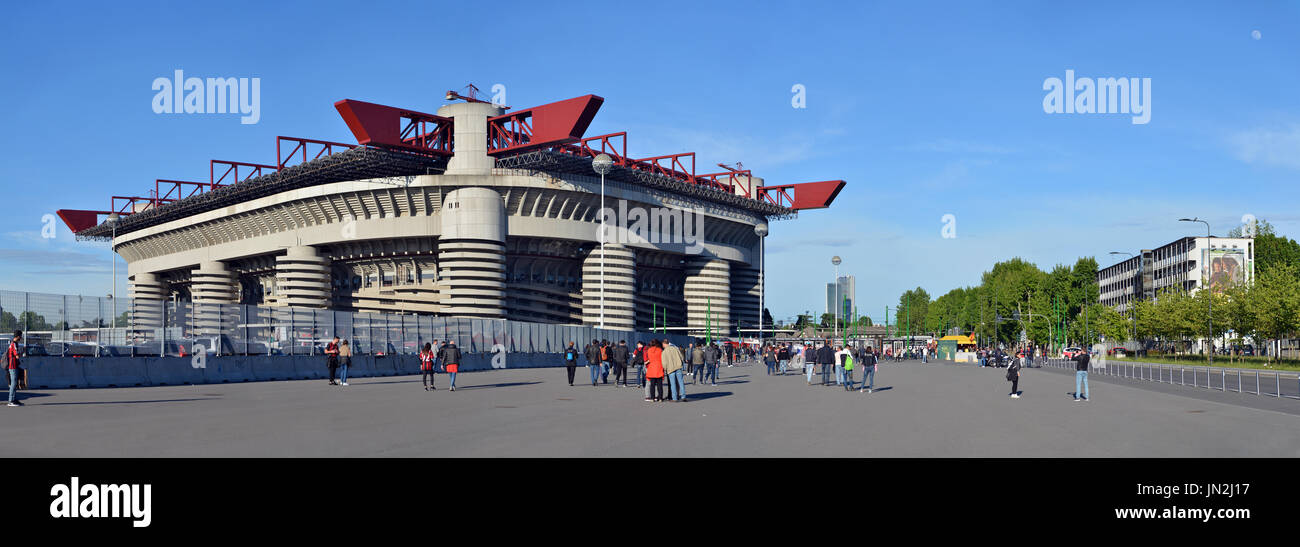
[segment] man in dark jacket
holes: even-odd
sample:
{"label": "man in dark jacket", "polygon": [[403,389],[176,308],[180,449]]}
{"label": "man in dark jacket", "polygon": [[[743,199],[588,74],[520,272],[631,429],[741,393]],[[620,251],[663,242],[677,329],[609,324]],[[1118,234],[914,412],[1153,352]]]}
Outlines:
{"label": "man in dark jacket", "polygon": [[715,342],[708,345],[704,350],[704,356],[706,368],[706,372],[704,380],[710,382],[713,386],[717,386],[719,361],[721,357],[721,350]]}
{"label": "man in dark jacket", "polygon": [[590,377],[592,386],[596,386],[599,378],[601,363],[601,349],[598,340],[593,339],[589,345],[584,349],[584,353],[590,373]]}
{"label": "man in dark jacket", "polygon": [[627,387],[627,382],[626,371],[629,358],[629,351],[625,340],[620,340],[617,346],[612,348],[611,357],[613,363],[615,378],[615,385],[621,387]]}
{"label": "man in dark jacket", "polygon": [[704,350],[701,345],[691,344],[687,357],[691,365],[692,385],[699,384],[704,373],[705,360],[704,357]]}
{"label": "man in dark jacket", "polygon": [[455,381],[462,355],[454,341],[447,340],[444,344],[438,355],[443,369],[448,372],[450,385],[450,391],[456,391]]}
{"label": "man in dark jacket", "polygon": [[578,353],[574,342],[570,340],[569,344],[564,353],[565,364],[567,371],[569,385],[572,386],[574,380],[577,363]]}
{"label": "man in dark jacket", "polygon": [[817,363],[822,365],[823,385],[828,385],[830,382],[831,371],[834,366],[835,360],[835,352],[832,347],[829,337],[817,351]]}
{"label": "man in dark jacket", "polygon": [[791,356],[790,353],[790,344],[781,344],[777,352],[777,357],[779,365],[779,371],[780,375],[784,375],[786,373],[788,364]]}
{"label": "man in dark jacket", "polygon": [[[1088,386],[1088,370],[1090,359],[1089,353],[1086,349],[1077,354],[1073,359],[1076,363],[1076,389],[1074,396],[1074,401],[1087,401],[1089,393]],[[1082,398],[1079,397],[1082,393]]]}

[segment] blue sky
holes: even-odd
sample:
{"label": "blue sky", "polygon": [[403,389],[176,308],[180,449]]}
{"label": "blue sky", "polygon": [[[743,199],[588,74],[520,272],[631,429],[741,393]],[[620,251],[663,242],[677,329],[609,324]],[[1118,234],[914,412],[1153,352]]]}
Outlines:
{"label": "blue sky", "polygon": [[[347,97],[433,112],[448,88],[506,86],[508,104],[520,108],[594,92],[607,100],[588,133],[627,131],[633,157],[695,151],[699,167],[741,161],[769,184],[837,179],[849,181],[833,207],[775,223],[768,241],[768,305],[777,319],[824,307],[824,286],[832,277],[831,255],[844,257],[841,273],[857,275],[860,309],[878,319],[905,288],[922,286],[934,296],[973,283],[995,262],[1018,256],[1047,268],[1088,255],[1110,265],[1109,251],[1157,246],[1201,228],[1174,219],[1199,215],[1221,235],[1249,214],[1270,220],[1284,235],[1300,236],[1300,4],[1284,2],[1061,3],[1001,2],[660,2],[638,6],[616,3],[247,3],[19,4],[0,23],[3,122],[0,185],[6,198],[0,221],[0,289],[104,295],[110,288],[107,244],[76,242],[60,221],[55,239],[41,238],[42,216],[61,208],[107,209],[109,195],[145,195],[155,178],[205,180],[209,158],[273,163],[276,134],[349,141],[351,137],[331,103]],[[151,82],[178,69],[197,77],[261,78],[261,122],[243,126],[236,115],[155,115]],[[1046,114],[1042,107],[1045,78],[1064,78],[1067,68],[1081,76],[1152,78],[1152,120],[1139,126],[1124,114]],[[806,86],[807,109],[791,108],[791,86]],[[956,216],[957,238],[941,238],[945,213]]]}

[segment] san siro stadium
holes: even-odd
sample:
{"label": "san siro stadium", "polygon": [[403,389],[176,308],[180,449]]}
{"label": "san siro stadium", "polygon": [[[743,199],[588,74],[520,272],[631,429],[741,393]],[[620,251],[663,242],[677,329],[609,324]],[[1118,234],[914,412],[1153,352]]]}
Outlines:
{"label": "san siro stadium", "polygon": [[[133,300],[248,305],[495,319],[638,330],[665,327],[688,333],[736,331],[758,326],[761,290],[760,255],[768,220],[796,219],[798,211],[828,207],[846,183],[840,180],[770,185],[741,166],[720,165],[717,173],[697,174],[694,152],[636,158],[629,156],[626,133],[584,136],[604,98],[589,95],[519,110],[448,92],[449,102],[434,114],[353,100],[334,103],[356,144],[278,136],[275,163],[211,160],[208,182],[158,179],[148,197],[112,196],[108,210],[60,210],[58,214],[79,239],[105,240],[124,259]],[[148,326],[150,313],[136,310],[136,325]]]}

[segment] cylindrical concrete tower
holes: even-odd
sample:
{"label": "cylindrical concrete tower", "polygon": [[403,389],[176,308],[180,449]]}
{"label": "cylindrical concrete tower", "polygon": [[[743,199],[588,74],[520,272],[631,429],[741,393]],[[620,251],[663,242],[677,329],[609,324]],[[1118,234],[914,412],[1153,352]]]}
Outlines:
{"label": "cylindrical concrete tower", "polygon": [[704,330],[706,326],[706,318],[714,336],[730,334],[730,303],[731,288],[729,264],[726,260],[705,256],[687,258],[686,274],[683,287],[683,292],[687,307],[687,325],[693,329]]}
{"label": "cylindrical concrete tower", "polygon": [[759,319],[760,307],[760,300],[761,276],[758,268],[733,264],[731,271],[731,318],[733,322],[744,323],[745,328],[757,328]]}
{"label": "cylindrical concrete tower", "polygon": [[150,273],[138,273],[130,277],[130,296],[132,300],[132,321],[137,329],[151,329],[160,327],[162,323],[165,288],[163,282],[159,280],[157,275]]}
{"label": "cylindrical concrete tower", "polygon": [[229,304],[237,302],[238,295],[235,278],[223,263],[216,261],[200,263],[199,268],[191,271],[191,298],[196,303]]}
{"label": "cylindrical concrete tower", "polygon": [[[635,329],[635,252],[620,244],[604,244],[604,322],[605,328],[631,330]],[[595,326],[600,325],[601,309],[601,257],[602,249],[598,246],[584,260],[582,268],[582,307],[584,324]]]}
{"label": "cylindrical concrete tower", "polygon": [[331,276],[329,260],[320,256],[316,249],[310,246],[296,246],[288,249],[285,255],[276,257],[276,272],[275,305],[280,306],[322,308],[329,307],[331,300]]}
{"label": "cylindrical concrete tower", "polygon": [[462,188],[447,193],[442,202],[441,217],[441,234],[438,244],[439,277],[443,281],[441,301],[444,315],[503,318],[506,282],[505,257],[506,216],[502,197],[496,191],[485,188]]}
{"label": "cylindrical concrete tower", "polygon": [[501,108],[487,103],[466,102],[450,104],[439,108],[437,115],[453,118],[454,155],[449,160],[445,174],[450,175],[489,175],[495,164],[495,159],[487,155],[488,135],[487,118],[501,115],[505,111]]}

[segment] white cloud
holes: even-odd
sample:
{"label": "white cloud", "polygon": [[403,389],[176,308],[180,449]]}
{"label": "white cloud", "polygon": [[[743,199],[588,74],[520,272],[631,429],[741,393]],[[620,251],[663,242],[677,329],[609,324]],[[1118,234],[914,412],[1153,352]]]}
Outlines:
{"label": "white cloud", "polygon": [[1279,166],[1300,170],[1300,124],[1292,124],[1287,129],[1274,129],[1258,128],[1233,134],[1226,139],[1236,157],[1246,163]]}

